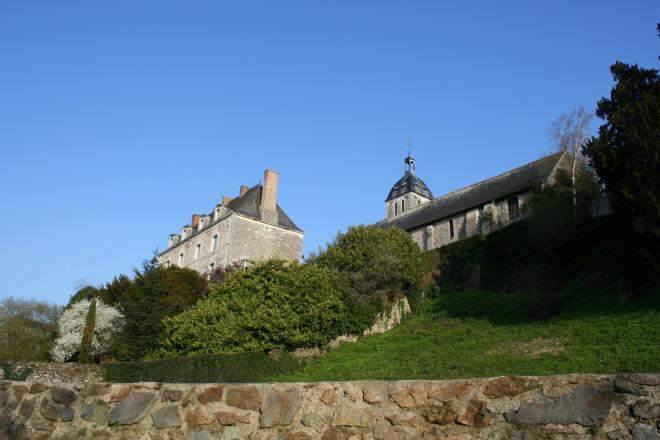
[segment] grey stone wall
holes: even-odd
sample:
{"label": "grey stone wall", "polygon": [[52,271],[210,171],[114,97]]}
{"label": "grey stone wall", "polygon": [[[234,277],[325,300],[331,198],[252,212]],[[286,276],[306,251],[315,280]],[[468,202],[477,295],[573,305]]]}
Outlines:
{"label": "grey stone wall", "polygon": [[229,249],[229,261],[236,261],[245,260],[258,261],[270,258],[278,258],[291,261],[299,261],[302,256],[302,246],[303,234],[234,214]]}
{"label": "grey stone wall", "polygon": [[[442,219],[437,222],[409,231],[413,239],[424,252],[429,250],[482,233],[487,234],[518,219],[510,219],[508,201],[510,197],[517,197],[520,213],[523,205],[530,195],[529,190],[512,196],[497,200],[476,208]],[[453,222],[454,236],[450,235],[450,221]]]}
{"label": "grey stone wall", "polygon": [[[291,261],[299,261],[302,255],[302,246],[303,234],[266,223],[250,219],[235,213],[209,228],[202,231],[186,242],[166,252],[158,258],[161,265],[169,264],[194,269],[201,273],[206,273],[211,266],[220,267],[243,260],[257,261],[270,258],[279,258]],[[216,234],[218,238],[217,248],[212,248],[213,238]],[[179,255],[183,253],[183,264],[179,264]],[[196,258],[198,245],[200,255]]]}
{"label": "grey stone wall", "polygon": [[416,193],[411,192],[390,201],[386,205],[386,218],[406,212],[431,200]]}
{"label": "grey stone wall", "polygon": [[88,439],[287,440],[347,440],[478,439],[501,440],[568,439],[659,439],[657,428],[660,418],[660,375],[627,374],[623,375],[573,375],[538,377],[503,377],[488,379],[441,381],[390,381],[259,384],[167,384],[145,383],[111,385],[102,383],[56,385],[14,382],[0,383],[0,439]]}

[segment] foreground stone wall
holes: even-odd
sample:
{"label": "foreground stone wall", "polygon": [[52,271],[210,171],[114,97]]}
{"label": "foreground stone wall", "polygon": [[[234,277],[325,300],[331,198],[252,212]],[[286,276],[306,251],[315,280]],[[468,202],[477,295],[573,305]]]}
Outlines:
{"label": "foreground stone wall", "polygon": [[530,440],[535,439],[659,439],[657,429],[660,418],[660,375],[573,375],[542,377],[506,377],[472,380],[262,384],[112,384],[97,383],[62,385],[20,382],[3,382],[0,386],[0,439],[176,439],[199,440],[268,439],[287,440],[484,439]]}

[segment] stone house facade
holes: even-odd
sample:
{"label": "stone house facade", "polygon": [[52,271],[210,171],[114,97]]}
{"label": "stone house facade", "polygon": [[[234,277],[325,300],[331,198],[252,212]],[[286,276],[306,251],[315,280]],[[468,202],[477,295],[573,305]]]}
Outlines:
{"label": "stone house facade", "polygon": [[478,234],[485,234],[521,219],[523,205],[531,193],[531,187],[535,182],[553,183],[558,169],[568,166],[571,158],[565,153],[556,153],[496,176],[436,198],[432,196],[429,187],[416,175],[414,158],[410,155],[405,159],[406,169],[404,176],[393,186],[386,200],[386,218],[376,224],[385,227],[396,226],[408,231],[424,252]]}
{"label": "stone house facade", "polygon": [[273,258],[278,258],[290,261],[299,261],[302,257],[303,231],[297,227],[277,203],[277,196],[279,176],[277,172],[267,169],[264,173],[264,183],[251,187],[241,186],[239,196],[233,199],[226,196],[209,214],[193,214],[191,224],[183,226],[180,234],[169,235],[168,248],[159,255],[159,263],[163,266],[176,266],[194,269],[201,273],[206,273],[237,262],[246,265],[250,262]]}

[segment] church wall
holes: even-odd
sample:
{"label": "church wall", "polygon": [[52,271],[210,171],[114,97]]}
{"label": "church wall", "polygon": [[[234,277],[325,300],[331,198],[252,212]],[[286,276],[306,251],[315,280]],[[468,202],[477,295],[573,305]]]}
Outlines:
{"label": "church wall", "polygon": [[[529,197],[530,192],[526,191],[513,196],[509,196],[481,206],[442,219],[429,225],[422,226],[409,231],[413,239],[423,251],[429,250],[482,233],[486,234],[510,223],[508,208],[508,201],[510,197],[518,197],[519,207],[519,212],[522,213],[522,206]],[[453,221],[454,237],[452,238],[450,232],[450,220]],[[492,217],[492,223],[486,219]],[[489,212],[494,213],[489,216]]]}

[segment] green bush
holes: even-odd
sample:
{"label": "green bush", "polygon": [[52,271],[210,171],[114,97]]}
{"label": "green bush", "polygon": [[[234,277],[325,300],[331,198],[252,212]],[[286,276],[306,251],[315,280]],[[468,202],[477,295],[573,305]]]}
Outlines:
{"label": "green bush", "polygon": [[274,359],[264,353],[238,353],[240,354],[206,355],[187,357],[167,358],[154,361],[134,362],[123,362],[107,364],[104,369],[104,377],[106,381],[121,383],[145,382],[182,383],[235,383],[256,382],[268,376],[296,372],[300,367],[298,361],[288,353],[284,353],[279,359]]}
{"label": "green bush", "polygon": [[25,381],[28,376],[34,371],[30,366],[21,365],[23,366],[16,365],[6,362],[0,362],[0,371],[2,371],[2,379],[9,381]]}
{"label": "green bush", "polygon": [[421,275],[421,250],[406,231],[398,228],[382,228],[374,226],[356,226],[349,228],[347,233],[339,233],[326,249],[311,257],[309,262],[335,270],[340,276],[341,288],[345,293],[367,296],[377,293],[406,292],[419,287]]}
{"label": "green bush", "polygon": [[208,297],[199,301],[195,307],[164,321],[165,327],[161,343],[161,352],[167,356],[198,354],[239,353],[244,351],[262,352],[277,348],[291,348],[325,344],[334,335],[329,332],[343,317],[344,309],[330,270],[314,265],[303,265],[276,260],[270,260],[253,265],[248,270],[239,271],[220,284],[213,285]]}
{"label": "green bush", "polygon": [[376,314],[387,309],[387,306],[405,294],[417,291],[420,287],[422,262],[420,249],[407,232],[397,228],[382,228],[374,226],[357,226],[349,228],[346,233],[339,233],[326,249],[310,257],[308,263],[332,270],[346,308],[346,318],[339,322],[334,332],[339,334],[350,333],[359,333],[372,325]]}

